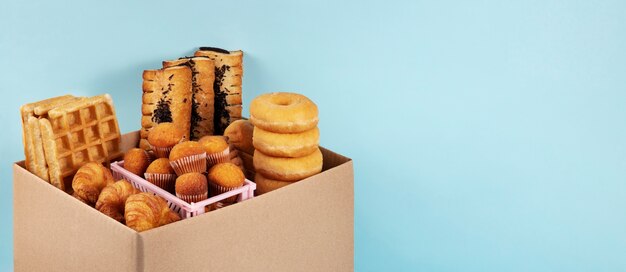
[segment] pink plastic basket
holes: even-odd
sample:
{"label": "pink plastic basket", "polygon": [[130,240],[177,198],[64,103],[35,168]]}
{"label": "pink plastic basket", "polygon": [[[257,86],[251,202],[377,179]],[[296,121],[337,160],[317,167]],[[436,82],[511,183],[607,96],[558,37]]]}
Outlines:
{"label": "pink plastic basket", "polygon": [[115,179],[124,179],[130,182],[136,188],[143,192],[150,192],[162,197],[168,202],[169,206],[173,211],[178,212],[183,219],[199,215],[205,213],[205,207],[230,197],[238,195],[237,202],[240,202],[254,197],[253,193],[256,188],[256,184],[246,179],[244,185],[239,188],[207,199],[196,203],[188,203],[163,189],[136,175],[123,168],[123,161],[119,161],[110,164],[112,172]]}

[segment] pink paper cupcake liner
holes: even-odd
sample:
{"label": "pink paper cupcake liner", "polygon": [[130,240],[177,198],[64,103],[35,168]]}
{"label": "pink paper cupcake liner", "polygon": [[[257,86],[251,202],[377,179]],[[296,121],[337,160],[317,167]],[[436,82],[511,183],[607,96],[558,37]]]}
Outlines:
{"label": "pink paper cupcake liner", "polygon": [[168,158],[171,150],[174,148],[172,147],[160,147],[152,146],[151,144],[151,149],[153,150],[154,154],[157,158]]}

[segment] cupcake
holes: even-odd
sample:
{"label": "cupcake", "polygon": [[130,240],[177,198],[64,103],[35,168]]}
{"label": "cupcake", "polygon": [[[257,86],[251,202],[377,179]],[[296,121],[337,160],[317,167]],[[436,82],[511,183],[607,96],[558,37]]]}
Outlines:
{"label": "cupcake", "polygon": [[149,154],[145,150],[138,148],[133,148],[125,153],[124,158],[124,163],[123,167],[127,170],[134,174],[142,177],[144,173],[151,162]]}
{"label": "cupcake", "polygon": [[171,166],[168,158],[159,158],[151,163],[146,170],[144,176],[148,181],[169,192],[174,192],[174,185],[176,180],[176,176],[175,172]]}
{"label": "cupcake", "polygon": [[167,158],[172,148],[178,143],[184,139],[184,132],[177,127],[173,124],[168,122],[164,122],[157,125],[150,130],[148,136],[148,141],[151,147],[155,154],[159,158]]}
{"label": "cupcake", "polygon": [[[207,176],[212,196],[218,195],[238,188],[244,185],[245,181],[245,177],[241,169],[236,165],[229,162],[217,164],[210,168]],[[220,201],[225,204],[230,204],[235,202],[238,196],[234,196]]]}
{"label": "cupcake", "polygon": [[195,202],[199,202],[208,198],[208,194],[207,181],[206,177],[202,174],[198,173],[187,173],[180,176],[176,179],[175,186],[175,192],[177,197],[189,203]]}
{"label": "cupcake", "polygon": [[226,140],[225,136],[203,136],[198,142],[205,148],[207,156],[207,162],[208,168],[219,163],[229,162],[229,145]]}
{"label": "cupcake", "polygon": [[178,144],[173,147],[171,151],[169,156],[170,164],[178,176],[180,176],[186,173],[204,173],[206,170],[206,153],[205,149],[202,145],[197,142],[193,141],[187,141]]}

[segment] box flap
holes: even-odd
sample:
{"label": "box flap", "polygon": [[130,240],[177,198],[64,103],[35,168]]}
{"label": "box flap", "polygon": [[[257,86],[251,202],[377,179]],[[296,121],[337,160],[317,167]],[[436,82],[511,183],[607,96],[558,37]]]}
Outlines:
{"label": "box flap", "polygon": [[[291,185],[244,202],[199,216],[141,233],[142,240],[145,271],[344,271],[353,271],[354,244],[353,231],[354,226],[353,167],[351,160],[339,155],[328,160],[329,170]],[[184,262],[177,261],[184,257]]]}
{"label": "box flap", "polygon": [[16,271],[137,271],[137,248],[138,234],[133,230],[106,216],[32,174],[18,164],[14,164],[13,192],[14,200],[14,254]]}

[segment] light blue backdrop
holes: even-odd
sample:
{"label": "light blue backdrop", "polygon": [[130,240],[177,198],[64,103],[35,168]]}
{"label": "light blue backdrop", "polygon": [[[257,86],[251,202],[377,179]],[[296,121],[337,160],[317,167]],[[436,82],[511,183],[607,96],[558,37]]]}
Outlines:
{"label": "light blue backdrop", "polygon": [[0,5],[0,124],[2,128],[0,192],[0,271],[12,270],[12,189],[11,162],[23,159],[18,108],[23,103],[67,93],[78,95],[112,93],[123,132],[139,128],[142,70],[158,68],[161,60],[190,55],[197,46],[209,45],[245,51],[244,105],[261,92],[294,91],[307,95],[320,106],[322,145],[355,159],[355,262],[357,271],[613,271],[626,270],[626,52],[626,1],[540,1],[211,1],[88,1],[45,3],[41,1],[3,1]]}

